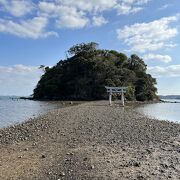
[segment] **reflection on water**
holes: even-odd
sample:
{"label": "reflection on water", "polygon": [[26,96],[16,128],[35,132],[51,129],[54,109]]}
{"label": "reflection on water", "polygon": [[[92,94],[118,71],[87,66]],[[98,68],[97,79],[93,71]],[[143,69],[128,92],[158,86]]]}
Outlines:
{"label": "reflection on water", "polygon": [[[155,104],[150,104],[144,105],[140,107],[137,108],[137,109],[139,112],[144,114],[148,116],[148,117],[155,118],[161,120],[166,120],[174,122],[176,122],[180,123],[180,103],[157,103]],[[180,102],[180,100],[167,100],[165,101],[174,102]]]}
{"label": "reflection on water", "polygon": [[10,125],[24,121],[32,117],[36,117],[41,114],[46,112],[52,109],[55,109],[63,106],[61,104],[57,102],[39,101],[23,100],[15,98],[14,99],[8,98],[2,98],[1,96],[0,101],[0,128],[9,126]]}

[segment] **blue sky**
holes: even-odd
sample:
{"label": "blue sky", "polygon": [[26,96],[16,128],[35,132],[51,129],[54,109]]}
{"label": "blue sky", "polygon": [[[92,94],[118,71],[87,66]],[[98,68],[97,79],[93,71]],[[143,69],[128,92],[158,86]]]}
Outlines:
{"label": "blue sky", "polygon": [[118,51],[123,52],[129,55],[135,53],[144,59],[148,66],[148,72],[157,78],[158,86],[158,94],[180,94],[180,61],[179,57],[180,33],[180,0],[77,0],[11,0],[0,0],[0,40],[1,44],[0,49],[0,95],[27,95],[32,94],[32,91],[40,77],[42,73],[37,67],[42,64],[49,66],[55,65],[60,60],[65,58],[65,52],[73,45],[78,43],[95,41],[100,44],[100,48],[109,49],[114,49]]}

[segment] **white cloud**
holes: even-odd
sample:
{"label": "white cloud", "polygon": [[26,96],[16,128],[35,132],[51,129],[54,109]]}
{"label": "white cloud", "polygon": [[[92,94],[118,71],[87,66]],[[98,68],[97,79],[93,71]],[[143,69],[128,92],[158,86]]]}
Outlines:
{"label": "white cloud", "polygon": [[[116,10],[118,15],[126,14],[135,13],[143,9],[142,5],[150,1],[148,0],[95,0],[87,1],[85,0],[58,0],[49,2],[41,1],[39,4],[39,9],[41,16],[42,14],[49,17],[50,18],[55,18],[59,28],[65,27],[68,28],[81,28],[89,25],[100,26],[107,23],[108,21],[102,15],[103,12],[109,11]],[[91,24],[89,23],[92,22]]]}
{"label": "white cloud", "polygon": [[100,26],[104,24],[107,24],[109,22],[103,17],[101,16],[97,17],[99,16],[94,16],[92,19],[93,23],[92,21],[93,26]]}
{"label": "white cloud", "polygon": [[50,2],[40,2],[39,5],[40,10],[42,14],[40,15],[44,15],[50,18],[54,18],[56,19],[56,23],[57,27],[62,28],[82,28],[86,26],[89,22],[89,20],[86,16],[85,18],[85,13],[82,11],[77,11],[77,9],[73,7],[64,6]]}
{"label": "white cloud", "polygon": [[68,28],[77,29],[85,27],[89,22],[90,21],[86,18],[84,18],[78,15],[76,16],[67,15],[60,18],[61,19],[56,20],[57,27],[62,28]]}
{"label": "white cloud", "polygon": [[[99,15],[97,16],[93,16],[94,12],[100,12],[109,8],[113,5],[113,0],[92,2],[94,1],[85,2],[84,0],[76,1],[72,1],[74,0],[70,1],[57,1],[57,3],[51,2],[40,2],[39,4],[39,8],[42,16],[43,15],[47,16],[50,18],[55,18],[57,27],[62,28],[82,28],[89,25],[90,25],[91,20],[93,26],[100,26],[107,23],[107,20],[103,17]],[[93,17],[90,17],[92,13]]]}
{"label": "white cloud", "polygon": [[53,35],[57,36],[57,33],[51,31],[47,32],[45,30],[46,25],[47,27],[48,20],[44,17],[34,17],[34,18],[29,20],[23,21],[22,21],[19,23],[17,23],[11,20],[8,20],[0,19],[0,32],[12,34],[20,37],[27,38],[31,38],[35,39],[40,38],[44,38]]}
{"label": "white cloud", "polygon": [[[135,1],[136,1],[137,5],[142,5],[148,3],[150,0],[134,0]],[[129,1],[134,1],[132,0]]]}
{"label": "white cloud", "polygon": [[119,15],[123,15],[134,14],[142,10],[143,10],[144,6],[143,8],[143,5],[148,3],[151,0],[121,0],[116,6],[116,7],[118,14]]}
{"label": "white cloud", "polygon": [[69,1],[65,0],[56,0],[58,1],[60,5],[65,6],[77,8],[78,10],[92,12],[96,13],[98,12],[102,12],[108,10],[110,10],[116,6],[118,2],[118,0],[89,0],[91,1],[83,0],[67,0]]}
{"label": "white cloud", "polygon": [[171,38],[175,37],[178,33],[178,29],[170,27],[170,23],[171,23],[178,20],[178,16],[172,16],[170,17],[166,17],[147,23],[138,23],[118,29],[117,30],[118,39],[124,41],[124,43],[131,47],[131,51],[141,52],[152,51],[167,47],[171,47],[175,45],[173,44],[168,42]]}
{"label": "white cloud", "polygon": [[161,76],[166,77],[180,77],[180,65],[172,65],[164,67],[160,66],[148,67],[148,72],[154,76],[157,77],[163,77]]}
{"label": "white cloud", "polygon": [[0,66],[0,95],[20,95],[20,96],[24,95],[28,95],[32,94],[33,90],[34,89],[42,74],[42,70],[38,69],[38,67],[33,66],[15,65],[13,66]]}
{"label": "white cloud", "polygon": [[133,14],[134,14],[142,10],[144,8],[140,7],[134,7],[127,4],[123,4],[125,3],[121,4],[120,6],[120,4],[116,6],[118,13],[118,15],[127,15],[132,13]]}
{"label": "white cloud", "polygon": [[2,8],[2,10],[7,12],[13,15],[14,16],[18,17],[23,16],[31,12],[34,8],[34,7],[33,3],[29,0],[1,0],[0,2],[0,6],[2,6],[1,10]]}
{"label": "white cloud", "polygon": [[[137,12],[143,9],[145,4],[146,4],[151,0],[89,0],[91,1],[83,0],[42,0],[38,1],[28,0],[0,0],[0,11],[6,12],[0,19],[0,32],[9,33],[21,37],[27,37],[37,39],[37,38],[46,37],[50,35],[58,35],[54,32],[49,32],[46,30],[48,21],[52,22],[54,27],[59,28],[64,28],[75,29],[87,27],[97,26],[101,26],[109,22],[104,17],[104,13],[111,11],[116,11],[118,15],[126,15]],[[28,14],[31,13],[31,20],[27,19],[27,14]],[[35,24],[38,28],[30,26]]]}
{"label": "white cloud", "polygon": [[164,5],[163,6],[158,9],[160,10],[164,10],[173,5],[169,4],[166,4]]}
{"label": "white cloud", "polygon": [[145,55],[144,55],[143,59],[146,61],[152,60],[155,61],[160,61],[166,63],[168,63],[172,61],[172,58],[168,55],[153,54],[147,54]]}
{"label": "white cloud", "polygon": [[85,16],[83,12],[78,12],[76,9],[67,7],[62,7],[58,9],[62,11],[59,11],[59,14],[58,20],[56,22],[59,28],[82,28],[89,24],[89,19]]}

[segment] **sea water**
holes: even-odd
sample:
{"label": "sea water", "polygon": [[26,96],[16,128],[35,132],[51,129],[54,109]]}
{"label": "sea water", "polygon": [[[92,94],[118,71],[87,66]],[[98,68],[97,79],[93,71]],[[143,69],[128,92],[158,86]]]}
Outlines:
{"label": "sea water", "polygon": [[31,118],[36,117],[41,114],[45,113],[53,109],[59,108],[62,107],[62,104],[57,102],[41,101],[26,100],[20,99],[16,97],[0,97],[0,128],[1,128],[16,124],[16,123],[20,123]]}
{"label": "sea water", "polygon": [[143,105],[137,108],[138,112],[142,113],[143,114],[148,116],[148,117],[157,119],[162,120],[166,120],[178,123],[180,123],[180,100],[176,99],[165,99],[163,100],[167,102],[165,103],[159,103],[149,104]]}

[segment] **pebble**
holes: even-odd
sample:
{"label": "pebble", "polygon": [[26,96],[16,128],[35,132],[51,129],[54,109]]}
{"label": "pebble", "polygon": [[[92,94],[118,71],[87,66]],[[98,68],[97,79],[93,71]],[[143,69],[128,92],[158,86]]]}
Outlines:
{"label": "pebble", "polygon": [[46,156],[44,155],[42,155],[41,158],[46,158]]}
{"label": "pebble", "polygon": [[146,149],[147,153],[150,154],[152,153],[150,149]]}
{"label": "pebble", "polygon": [[83,161],[87,161],[88,159],[86,156],[83,160]]}
{"label": "pebble", "polygon": [[177,152],[180,153],[180,149],[178,149]]}
{"label": "pebble", "polygon": [[62,172],[58,175],[61,176],[65,176],[65,174],[66,173]]}
{"label": "pebble", "polygon": [[146,178],[142,175],[138,175],[137,178],[139,180],[144,180]]}
{"label": "pebble", "polygon": [[35,141],[32,145],[32,146],[36,146],[37,144]]}
{"label": "pebble", "polygon": [[141,163],[140,165],[140,162],[135,162],[133,165],[133,166],[138,167],[140,167]]}
{"label": "pebble", "polygon": [[96,167],[93,165],[91,165],[91,169],[94,169]]}

